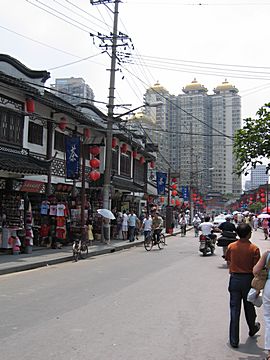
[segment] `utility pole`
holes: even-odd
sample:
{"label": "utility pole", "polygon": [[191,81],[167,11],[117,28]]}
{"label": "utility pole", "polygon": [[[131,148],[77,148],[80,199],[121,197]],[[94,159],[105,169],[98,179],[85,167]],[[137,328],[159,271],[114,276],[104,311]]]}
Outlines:
{"label": "utility pole", "polygon": [[[113,133],[112,135],[114,116],[114,111],[115,87],[116,61],[120,61],[117,55],[117,46],[125,46],[124,40],[130,40],[127,35],[122,33],[118,35],[118,19],[119,11],[118,11],[120,0],[90,0],[91,4],[94,5],[102,4],[106,5],[108,3],[114,3],[114,7],[113,32],[109,36],[98,33],[98,35],[90,34],[93,38],[95,36],[102,41],[100,47],[104,47],[107,53],[107,48],[111,48],[111,53],[110,78],[108,104],[108,113],[106,135],[106,143],[105,166],[104,174],[103,193],[103,208],[109,209],[111,208],[110,197],[111,178],[112,158],[112,141]],[[110,225],[109,220],[104,219],[103,226],[103,238],[108,244],[110,241]],[[118,40],[122,40],[122,43],[118,45]]]}

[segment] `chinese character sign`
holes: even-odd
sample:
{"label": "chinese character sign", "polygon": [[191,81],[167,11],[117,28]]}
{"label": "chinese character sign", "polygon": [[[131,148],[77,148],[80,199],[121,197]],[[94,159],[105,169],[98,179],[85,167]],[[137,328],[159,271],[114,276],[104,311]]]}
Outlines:
{"label": "chinese character sign", "polygon": [[182,193],[183,199],[184,201],[188,201],[189,199],[189,193],[188,186],[182,186]]}
{"label": "chinese character sign", "polygon": [[157,190],[158,195],[165,195],[165,191],[167,178],[167,173],[159,172],[156,173]]}
{"label": "chinese character sign", "polygon": [[66,178],[71,179],[78,179],[80,175],[80,141],[79,137],[68,138],[67,136],[66,141]]}

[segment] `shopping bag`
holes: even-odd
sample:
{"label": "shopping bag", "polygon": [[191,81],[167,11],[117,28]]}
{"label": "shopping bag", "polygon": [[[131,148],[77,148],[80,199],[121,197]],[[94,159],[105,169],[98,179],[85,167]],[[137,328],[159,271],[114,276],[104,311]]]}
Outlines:
{"label": "shopping bag", "polygon": [[257,307],[260,307],[262,304],[262,297],[259,293],[259,296],[258,293],[256,289],[252,288],[251,288],[247,296],[247,300],[252,303]]}

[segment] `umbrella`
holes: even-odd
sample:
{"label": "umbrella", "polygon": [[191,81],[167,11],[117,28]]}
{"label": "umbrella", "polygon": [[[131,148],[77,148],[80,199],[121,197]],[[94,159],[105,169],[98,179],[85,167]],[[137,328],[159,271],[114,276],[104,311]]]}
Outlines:
{"label": "umbrella", "polygon": [[268,212],[270,213],[270,207],[265,207],[260,211],[265,212],[269,213]]}
{"label": "umbrella", "polygon": [[266,214],[262,214],[258,215],[259,220],[260,219],[265,218],[270,218],[270,215],[265,213]]}
{"label": "umbrella", "polygon": [[234,215],[239,214],[239,212],[237,211],[235,211],[231,214]]}
{"label": "umbrella", "polygon": [[115,216],[114,215],[110,210],[106,209],[98,209],[97,212],[102,216],[109,219],[113,219],[111,220],[115,219]]}

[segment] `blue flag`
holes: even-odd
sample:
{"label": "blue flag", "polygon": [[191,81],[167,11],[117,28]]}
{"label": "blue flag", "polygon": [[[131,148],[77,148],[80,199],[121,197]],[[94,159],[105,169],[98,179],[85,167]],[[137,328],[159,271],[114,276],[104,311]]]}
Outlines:
{"label": "blue flag", "polygon": [[71,179],[79,179],[80,175],[80,138],[78,137],[71,137],[73,138],[66,137],[66,178]]}
{"label": "blue flag", "polygon": [[165,195],[166,184],[167,178],[167,173],[160,172],[156,172],[157,191],[158,195]]}
{"label": "blue flag", "polygon": [[184,201],[188,201],[189,199],[189,193],[188,186],[182,186],[182,196]]}

